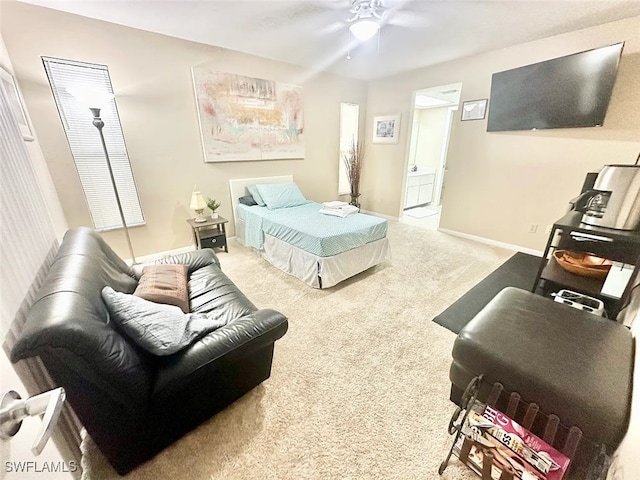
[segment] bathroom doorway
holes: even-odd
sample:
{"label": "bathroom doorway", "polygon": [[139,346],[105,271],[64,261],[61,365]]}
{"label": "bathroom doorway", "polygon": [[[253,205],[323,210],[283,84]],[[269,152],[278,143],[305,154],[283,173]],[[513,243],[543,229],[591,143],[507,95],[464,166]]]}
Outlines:
{"label": "bathroom doorway", "polygon": [[457,112],[461,93],[462,83],[456,83],[431,88],[421,89],[414,92],[413,121],[410,140],[406,185],[401,202],[403,206],[402,222],[436,230],[440,222],[442,192],[445,186],[446,160],[453,117]]}

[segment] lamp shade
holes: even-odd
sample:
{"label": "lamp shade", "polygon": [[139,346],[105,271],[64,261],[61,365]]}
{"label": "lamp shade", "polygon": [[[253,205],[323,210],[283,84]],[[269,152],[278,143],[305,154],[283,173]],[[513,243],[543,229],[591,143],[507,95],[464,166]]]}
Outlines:
{"label": "lamp shade", "polygon": [[205,208],[206,207],[206,203],[204,198],[201,192],[199,191],[193,191],[191,198],[190,207],[191,209],[196,210],[201,210]]}
{"label": "lamp shade", "polygon": [[368,19],[360,19],[353,23],[349,28],[351,32],[358,40],[363,41],[369,40],[371,38],[379,31],[380,25],[376,22],[372,20]]}
{"label": "lamp shade", "polygon": [[112,93],[106,91],[84,87],[70,87],[65,90],[79,101],[85,108],[95,108],[102,109],[115,97]]}

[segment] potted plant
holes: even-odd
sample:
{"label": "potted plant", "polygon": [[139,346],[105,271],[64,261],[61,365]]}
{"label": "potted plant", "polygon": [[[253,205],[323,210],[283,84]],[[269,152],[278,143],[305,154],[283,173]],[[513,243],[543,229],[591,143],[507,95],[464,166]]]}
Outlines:
{"label": "potted plant", "polygon": [[207,206],[212,212],[211,218],[213,219],[217,219],[219,214],[215,211],[221,206],[221,203],[214,199],[208,197],[206,202]]}
{"label": "potted plant", "polygon": [[361,194],[359,189],[362,169],[363,165],[363,161],[365,154],[362,140],[357,142],[353,139],[350,147],[346,154],[343,154],[343,160],[345,167],[347,176],[350,186],[350,193],[351,199],[350,204],[360,208],[359,197]]}

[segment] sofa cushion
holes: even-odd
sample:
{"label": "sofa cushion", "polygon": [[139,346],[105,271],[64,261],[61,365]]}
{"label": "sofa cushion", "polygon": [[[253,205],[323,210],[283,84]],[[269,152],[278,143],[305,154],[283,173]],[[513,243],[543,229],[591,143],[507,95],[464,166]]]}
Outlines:
{"label": "sofa cushion", "polygon": [[506,390],[519,392],[525,401],[537,403],[543,412],[557,414],[564,424],[578,426],[591,441],[604,444],[610,449],[618,445],[625,431],[628,420],[632,380],[633,340],[629,330],[616,322],[578,310],[524,290],[509,287],[503,290],[463,328],[454,344],[453,353],[454,360],[450,375],[454,384],[463,390],[465,385],[460,384],[465,372],[475,375],[483,374],[490,383],[501,382]]}
{"label": "sofa cushion", "polygon": [[210,315],[204,314],[184,313],[176,306],[151,302],[137,296],[117,292],[107,286],[102,291],[102,296],[112,317],[130,339],[146,350],[155,355],[170,355],[186,347],[199,338],[212,331],[225,325],[228,320],[223,316]]}
{"label": "sofa cushion", "polygon": [[152,265],[144,267],[137,287],[133,294],[137,296],[152,302],[178,306],[185,313],[189,313],[189,300],[187,286],[187,266],[180,264],[162,264],[158,265]]}

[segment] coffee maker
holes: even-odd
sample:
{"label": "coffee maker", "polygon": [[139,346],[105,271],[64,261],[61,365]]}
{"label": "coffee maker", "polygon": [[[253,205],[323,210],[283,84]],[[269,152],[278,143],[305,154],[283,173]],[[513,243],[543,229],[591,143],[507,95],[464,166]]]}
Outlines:
{"label": "coffee maker", "polygon": [[621,230],[635,230],[640,229],[640,165],[605,165],[596,177],[592,189],[587,190],[575,199],[575,209],[583,213],[581,222],[590,225]]}

